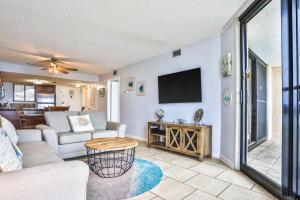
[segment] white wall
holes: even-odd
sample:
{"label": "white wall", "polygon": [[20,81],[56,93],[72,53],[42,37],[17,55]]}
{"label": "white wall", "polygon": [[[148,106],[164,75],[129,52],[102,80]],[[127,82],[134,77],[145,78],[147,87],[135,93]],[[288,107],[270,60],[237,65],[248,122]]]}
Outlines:
{"label": "white wall", "polygon": [[[180,118],[186,119],[191,123],[195,111],[200,108],[204,108],[204,115],[203,122],[213,126],[212,136],[213,146],[212,148],[213,156],[218,157],[220,153],[221,123],[221,87],[220,60],[221,56],[220,37],[216,37],[195,44],[182,49],[182,56],[173,58],[171,52],[140,62],[118,70],[118,75],[121,81],[121,122],[128,125],[127,134],[140,139],[145,139],[147,134],[147,122],[156,120],[155,113],[158,107],[164,110],[166,115],[165,120],[174,120]],[[197,67],[201,67],[202,73],[202,89],[203,103],[197,103],[165,104],[159,106],[158,101],[158,90],[157,77],[160,75],[191,69]],[[125,93],[126,87],[126,79],[134,75],[136,81],[147,81],[146,96],[136,96],[135,91]],[[99,84],[104,85],[105,80],[110,78],[110,75],[100,77]],[[98,102],[102,105],[106,104],[103,102]],[[102,101],[106,99],[105,97]]]}
{"label": "white wall", "polygon": [[239,158],[240,122],[240,84],[240,78],[239,39],[239,24],[237,20],[229,26],[224,31],[221,36],[221,52],[223,58],[228,52],[232,52],[232,74],[230,77],[222,78],[221,84],[222,84],[221,90],[222,95],[225,89],[229,89],[232,93],[232,102],[230,106],[225,106],[222,102],[221,111],[221,118],[222,116],[221,124],[221,128],[222,132],[221,137],[221,153],[220,158],[230,166],[233,168],[239,168]]}
{"label": "white wall", "polygon": [[3,84],[5,92],[6,93],[4,98],[0,100],[0,103],[4,103],[9,102],[9,103],[13,102],[13,83],[5,82]]}
{"label": "white wall", "polygon": [[[70,111],[80,111],[82,106],[82,102],[81,89],[79,88],[67,86],[60,85],[56,85],[56,105],[59,106],[70,106]],[[75,91],[71,99],[70,94],[69,92],[70,90]]]}

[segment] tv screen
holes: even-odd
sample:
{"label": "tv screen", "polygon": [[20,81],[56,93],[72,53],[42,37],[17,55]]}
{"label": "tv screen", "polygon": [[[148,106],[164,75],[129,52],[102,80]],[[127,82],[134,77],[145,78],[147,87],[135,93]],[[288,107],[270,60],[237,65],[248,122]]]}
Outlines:
{"label": "tv screen", "polygon": [[158,77],[159,95],[159,102],[160,104],[167,103],[175,103],[198,102],[202,102],[201,83],[201,69],[199,68],[195,68],[197,69],[193,69],[185,71],[164,75]]}

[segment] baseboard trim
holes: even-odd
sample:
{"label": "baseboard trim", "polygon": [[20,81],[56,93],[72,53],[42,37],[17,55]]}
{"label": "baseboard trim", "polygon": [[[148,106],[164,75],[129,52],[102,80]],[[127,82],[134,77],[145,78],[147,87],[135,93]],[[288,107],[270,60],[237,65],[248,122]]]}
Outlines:
{"label": "baseboard trim", "polygon": [[145,142],[148,140],[144,137],[142,137],[134,135],[126,134],[126,138],[127,137],[135,139],[142,141],[146,141]]}
{"label": "baseboard trim", "polygon": [[216,153],[213,153],[212,151],[212,157],[215,158],[219,159],[220,158],[220,154]]}
{"label": "baseboard trim", "polygon": [[234,169],[235,169],[234,163],[228,159],[228,158],[223,155],[220,155],[220,160],[222,161],[231,168]]}

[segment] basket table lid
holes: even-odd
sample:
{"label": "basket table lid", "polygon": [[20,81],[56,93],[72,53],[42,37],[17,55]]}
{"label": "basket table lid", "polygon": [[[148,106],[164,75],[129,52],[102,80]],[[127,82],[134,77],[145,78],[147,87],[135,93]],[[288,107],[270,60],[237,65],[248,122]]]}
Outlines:
{"label": "basket table lid", "polygon": [[86,148],[103,151],[113,151],[129,149],[138,146],[138,141],[134,139],[128,138],[97,138],[99,139],[94,139],[86,142],[85,145]]}

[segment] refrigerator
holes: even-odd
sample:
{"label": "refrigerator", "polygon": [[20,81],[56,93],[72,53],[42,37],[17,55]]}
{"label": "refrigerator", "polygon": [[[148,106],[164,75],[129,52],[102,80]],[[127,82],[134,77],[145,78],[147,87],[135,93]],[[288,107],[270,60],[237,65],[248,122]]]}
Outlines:
{"label": "refrigerator", "polygon": [[40,109],[44,109],[44,107],[53,106],[55,106],[55,86],[44,86],[40,85],[42,86],[38,86],[36,92],[36,98],[37,108]]}

